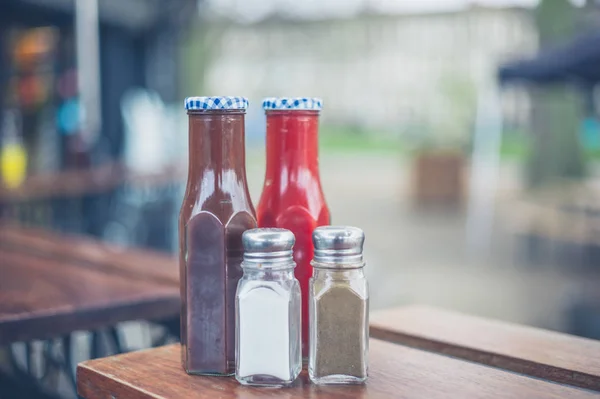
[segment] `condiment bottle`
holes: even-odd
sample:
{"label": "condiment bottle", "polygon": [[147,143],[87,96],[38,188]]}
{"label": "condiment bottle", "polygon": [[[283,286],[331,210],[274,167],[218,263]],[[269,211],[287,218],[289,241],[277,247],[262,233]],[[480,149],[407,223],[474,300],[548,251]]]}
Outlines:
{"label": "condiment bottle", "polygon": [[368,286],[363,270],[365,265],[362,252],[365,235],[361,229],[354,227],[325,226],[317,228],[312,235],[315,249],[312,264],[314,268],[314,274],[310,282],[309,300],[310,304],[310,339],[309,377],[315,384],[345,384],[362,383],[367,379],[368,357],[368,336],[369,303]]}
{"label": "condiment bottle", "polygon": [[15,110],[8,110],[4,112],[2,124],[3,128],[0,131],[0,186],[4,186],[9,189],[14,189],[20,186],[26,179],[28,159],[27,153],[20,130],[21,116],[19,112]]}
{"label": "condiment bottle", "polygon": [[247,230],[243,235],[244,257],[242,265],[244,274],[238,285],[236,300],[236,380],[245,385],[282,386],[291,384],[300,373],[302,364],[301,351],[301,293],[298,281],[294,276],[294,264],[292,253],[295,237],[289,230],[273,228]]}
{"label": "condiment bottle", "polygon": [[302,294],[302,329],[303,357],[308,357],[308,282],[313,272],[310,264],[313,254],[312,233],[317,226],[330,224],[330,217],[321,186],[318,161],[318,131],[319,113],[322,107],[322,101],[317,98],[268,98],[263,101],[267,123],[266,154],[267,158],[265,183],[257,211],[259,227],[276,227],[290,229],[297,239],[294,248],[294,259],[297,265],[295,274],[300,283]]}
{"label": "condiment bottle", "polygon": [[182,366],[189,374],[232,375],[235,370],[235,292],[242,273],[241,264],[243,254],[242,239],[243,232],[256,227],[255,213],[248,191],[245,166],[244,129],[244,117],[248,102],[243,97],[192,97],[186,99],[185,104],[189,117],[189,163],[188,180],[179,220],[179,236],[180,284],[182,304],[181,319]]}

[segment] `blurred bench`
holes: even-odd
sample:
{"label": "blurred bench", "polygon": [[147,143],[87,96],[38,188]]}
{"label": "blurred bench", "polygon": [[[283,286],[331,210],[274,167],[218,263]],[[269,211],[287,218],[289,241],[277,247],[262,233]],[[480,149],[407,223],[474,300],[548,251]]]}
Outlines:
{"label": "blurred bench", "polygon": [[466,315],[424,306],[408,306],[373,313],[371,317],[370,330],[371,337],[454,357],[564,384],[600,391],[600,342],[565,334]]}
{"label": "blurred bench", "polygon": [[185,182],[187,167],[183,164],[169,165],[159,173],[148,173],[144,174],[132,171],[120,162],[109,162],[96,167],[89,168],[65,170],[58,172],[40,174],[28,177],[19,187],[10,189],[0,184],[0,204],[6,204],[25,200],[29,201],[43,199],[69,197],[79,197],[84,195],[99,194],[112,190],[124,184],[136,186],[162,186],[177,182]]}
{"label": "blurred bench", "polygon": [[102,193],[115,188],[122,182],[125,169],[121,164],[115,163],[109,163],[94,168],[66,170],[58,172],[41,174],[28,177],[19,187],[10,189],[0,185],[0,203],[10,203],[25,200],[43,199],[61,197],[73,197],[90,194]]}
{"label": "blurred bench", "polygon": [[185,182],[186,168],[183,164],[168,165],[159,172],[144,173],[128,169],[125,165],[117,162],[108,162],[94,167],[58,171],[28,176],[22,184],[15,188],[9,188],[0,184],[0,219],[13,220],[25,225],[46,228],[53,230],[102,237],[112,234],[109,229],[116,226],[123,238],[136,245],[158,248],[168,251],[173,250],[174,224]]}

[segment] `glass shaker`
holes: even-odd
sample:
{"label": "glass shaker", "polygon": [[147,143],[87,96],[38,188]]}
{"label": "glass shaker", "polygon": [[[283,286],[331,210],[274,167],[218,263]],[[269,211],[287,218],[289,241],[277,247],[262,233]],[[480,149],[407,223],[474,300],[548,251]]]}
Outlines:
{"label": "glass shaker", "polygon": [[245,385],[282,386],[291,384],[297,377],[301,370],[301,294],[299,282],[294,276],[295,263],[292,250],[295,240],[293,233],[289,230],[276,228],[259,228],[244,232],[242,238],[244,256],[242,264],[243,275],[238,284],[236,296],[236,380]]}
{"label": "glass shaker", "polygon": [[316,384],[351,384],[362,383],[367,379],[368,357],[368,335],[369,303],[368,286],[363,269],[365,265],[362,252],[365,237],[361,229],[354,227],[325,226],[316,228],[313,234],[314,256],[312,263],[314,273],[309,287],[310,333],[309,377]]}

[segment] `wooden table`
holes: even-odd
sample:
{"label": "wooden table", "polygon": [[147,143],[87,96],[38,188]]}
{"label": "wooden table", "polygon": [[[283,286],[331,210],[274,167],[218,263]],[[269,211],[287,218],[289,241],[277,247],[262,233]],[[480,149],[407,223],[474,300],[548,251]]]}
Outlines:
{"label": "wooden table", "polygon": [[179,271],[176,258],[161,252],[145,249],[139,249],[125,248],[100,242],[97,240],[80,236],[58,234],[45,230],[6,224],[0,226],[0,248],[9,251],[27,253],[46,259],[54,259],[74,263],[79,266],[130,277],[137,281],[143,280],[171,286],[179,284]]}
{"label": "wooden table", "polygon": [[376,312],[371,317],[370,336],[396,343],[447,355],[559,383],[600,391],[600,341],[586,339],[565,334],[466,315],[425,306],[410,306]]}
{"label": "wooden table", "polygon": [[[6,351],[13,368],[9,377],[0,369],[0,397],[28,397],[55,391],[56,387],[36,375],[66,375],[75,389],[72,333],[79,330],[90,331],[89,339],[90,357],[98,357],[124,350],[116,324],[120,322],[135,320],[157,321],[168,327],[163,334],[154,338],[151,344],[155,345],[178,333],[180,303],[177,262],[172,256],[150,251],[125,249],[88,238],[61,235],[47,231],[2,224],[0,228],[0,347],[18,342],[26,342],[23,363],[18,363],[12,349]],[[32,357],[33,340],[41,340],[43,351]],[[41,358],[35,373],[29,366],[35,357]]]}
{"label": "wooden table", "polygon": [[156,320],[169,317],[177,317],[180,310],[180,301],[175,264],[172,258],[162,255],[120,250],[89,239],[61,238],[50,233],[27,229],[5,227],[0,229],[0,345],[21,341],[52,338],[77,330],[91,330],[130,320]]}
{"label": "wooden table", "polygon": [[[373,313],[372,336],[380,336],[391,342],[370,338],[369,381],[364,386],[316,386],[310,383],[305,370],[291,388],[279,389],[247,387],[239,385],[234,378],[189,376],[181,368],[179,344],[85,362],[79,365],[77,371],[78,394],[87,399],[114,398],[146,399],[197,398],[334,398],[518,398],[599,398],[600,394],[588,379],[589,390],[554,382],[553,376],[556,369],[572,370],[574,378],[570,382],[579,381],[578,375],[584,374],[593,379],[598,377],[596,365],[600,355],[600,343],[560,334],[560,339],[552,340],[553,333],[474,318],[427,308],[412,307]],[[485,365],[493,352],[499,348],[517,364],[536,363],[538,368],[547,368],[547,373],[532,379],[528,367],[519,373],[507,372],[507,363],[500,362],[492,367]],[[569,359],[563,358],[573,350],[585,348],[587,353],[572,353]],[[496,344],[489,347],[482,345],[487,336]],[[447,347],[462,348],[463,352],[457,351],[446,354]],[[412,342],[403,337],[421,337]],[[414,342],[431,342],[427,346]],[[416,349],[400,343],[427,349]],[[466,322],[468,327],[461,327],[461,322]]]}

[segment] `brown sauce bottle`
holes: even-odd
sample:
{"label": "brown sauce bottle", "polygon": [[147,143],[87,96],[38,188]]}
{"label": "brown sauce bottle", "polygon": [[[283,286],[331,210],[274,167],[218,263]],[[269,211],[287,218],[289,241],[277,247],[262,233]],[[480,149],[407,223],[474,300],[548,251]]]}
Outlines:
{"label": "brown sauce bottle", "polygon": [[242,275],[241,262],[243,254],[242,233],[257,226],[255,212],[248,192],[245,165],[245,105],[237,105],[238,109],[197,109],[199,105],[205,106],[211,98],[196,98],[186,99],[189,118],[189,163],[188,180],[179,220],[179,249],[182,309],[181,314],[181,338],[183,367],[189,374],[230,375],[235,372],[235,295],[238,281]]}

